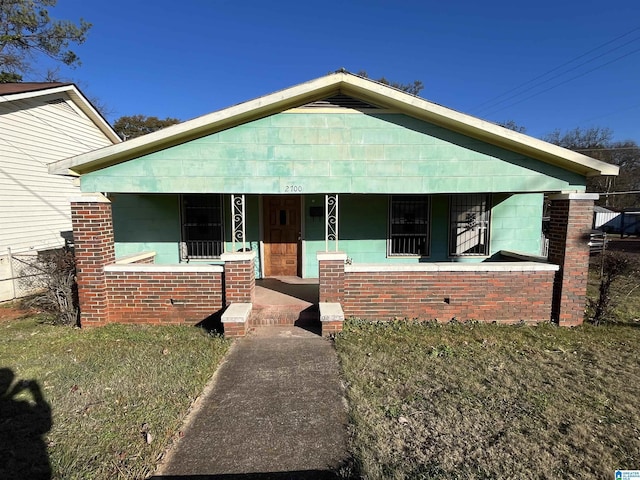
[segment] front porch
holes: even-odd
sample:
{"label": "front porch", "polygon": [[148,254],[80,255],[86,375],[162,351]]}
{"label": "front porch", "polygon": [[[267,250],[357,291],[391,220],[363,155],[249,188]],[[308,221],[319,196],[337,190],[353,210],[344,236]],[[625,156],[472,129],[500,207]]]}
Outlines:
{"label": "front porch", "polygon": [[[156,254],[141,254],[116,261],[113,235],[111,201],[97,194],[76,199],[72,205],[83,327],[114,322],[149,323],[198,323],[212,315],[220,314],[233,304],[246,304],[244,317],[236,317],[224,327],[226,336],[243,336],[256,325],[292,324],[318,326],[318,305],[330,303],[341,305],[345,316],[383,320],[395,318],[447,321],[452,319],[503,323],[555,321],[562,325],[576,325],[582,322],[586,289],[586,278],[589,249],[587,243],[593,200],[593,195],[577,193],[552,197],[548,259],[528,257],[504,251],[478,262],[395,262],[377,263],[355,262],[339,249],[338,209],[325,217],[325,250],[316,254],[319,280],[288,276],[255,280],[257,252],[247,248],[242,236],[235,237],[239,251],[221,254],[219,264],[195,263],[167,264],[154,263]],[[340,331],[342,326],[333,321],[323,326],[323,333]]]}

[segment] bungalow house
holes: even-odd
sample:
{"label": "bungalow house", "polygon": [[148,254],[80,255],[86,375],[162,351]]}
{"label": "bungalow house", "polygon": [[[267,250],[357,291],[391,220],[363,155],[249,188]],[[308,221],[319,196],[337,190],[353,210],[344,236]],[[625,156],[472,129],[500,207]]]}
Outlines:
{"label": "bungalow house", "polygon": [[[250,326],[256,279],[281,276],[318,278],[323,333],[341,330],[343,316],[382,319],[397,317],[512,322],[556,321],[561,325],[578,325],[583,319],[593,202],[597,195],[585,193],[586,178],[595,175],[617,175],[616,167],[444,107],[350,73],[338,72],[128,141],[50,164],[51,173],[80,175],[82,195],[72,201],[82,320],[84,326],[118,322],[196,322],[227,307],[223,320],[226,335],[243,335]],[[539,257],[544,194],[551,198],[548,258]]]}
{"label": "bungalow house", "polygon": [[0,302],[31,293],[29,282],[21,282],[16,279],[24,275],[23,269],[37,253],[62,246],[70,236],[72,227],[69,196],[80,193],[76,178],[48,174],[47,164],[59,160],[120,142],[117,134],[74,84],[65,83],[0,83]]}

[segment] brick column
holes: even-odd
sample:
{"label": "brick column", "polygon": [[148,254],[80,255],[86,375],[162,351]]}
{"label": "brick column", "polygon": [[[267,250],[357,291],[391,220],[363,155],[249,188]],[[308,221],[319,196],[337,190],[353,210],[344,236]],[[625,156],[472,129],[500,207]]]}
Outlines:
{"label": "brick column", "polygon": [[340,303],[344,302],[344,283],[345,277],[344,266],[348,256],[343,252],[318,252],[317,257],[319,264],[319,302]]}
{"label": "brick column", "polygon": [[549,243],[549,249],[548,258],[550,262],[561,266],[555,277],[552,310],[552,319],[562,326],[573,326],[582,324],[585,310],[589,260],[589,235],[592,224],[594,200],[598,198],[598,194],[572,193],[551,196]]}
{"label": "brick column", "polygon": [[108,313],[104,266],[115,262],[115,258],[111,202],[100,193],[71,198],[71,208],[80,309],[80,322],[83,327],[104,325],[107,321]]}
{"label": "brick column", "polygon": [[246,252],[223,253],[220,258],[224,261],[224,279],[225,305],[229,305],[233,303],[253,303],[255,296],[255,266],[254,266],[256,251],[250,251]]}

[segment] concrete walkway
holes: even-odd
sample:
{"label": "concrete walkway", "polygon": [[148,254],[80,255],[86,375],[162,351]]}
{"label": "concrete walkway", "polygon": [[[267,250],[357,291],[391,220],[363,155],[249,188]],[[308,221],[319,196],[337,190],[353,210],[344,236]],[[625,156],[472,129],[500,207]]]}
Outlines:
{"label": "concrete walkway", "polygon": [[188,420],[184,435],[169,454],[154,479],[299,479],[336,478],[335,469],[346,459],[346,433],[347,413],[338,371],[337,356],[329,340],[297,327],[262,327],[249,336],[236,341],[226,360],[217,372],[213,385]]}

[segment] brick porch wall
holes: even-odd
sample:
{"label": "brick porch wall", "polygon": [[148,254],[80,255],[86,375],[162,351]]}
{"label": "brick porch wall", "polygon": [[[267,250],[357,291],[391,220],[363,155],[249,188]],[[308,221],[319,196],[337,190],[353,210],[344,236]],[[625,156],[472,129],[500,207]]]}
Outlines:
{"label": "brick porch wall", "polygon": [[380,272],[346,272],[345,278],[343,310],[346,317],[383,320],[397,318],[416,318],[426,320],[448,321],[454,318],[460,321],[473,320],[485,322],[514,323],[521,321],[532,323],[551,320],[552,295],[555,272],[551,270],[538,271],[486,272],[418,272],[414,271]]}
{"label": "brick porch wall", "polygon": [[548,260],[561,266],[557,274],[554,289],[553,318],[562,326],[573,326],[582,324],[586,305],[586,296],[589,260],[589,235],[592,223],[594,200],[598,198],[598,194],[565,194],[551,197],[549,243]]}
{"label": "brick porch wall", "polygon": [[[195,324],[221,310],[223,306],[222,291],[222,267],[217,271],[169,271],[170,267],[157,266],[156,270],[144,271],[125,271],[122,266],[112,265],[105,268],[106,294],[108,305],[108,321],[119,323],[170,324]],[[134,265],[145,265],[138,263]]]}

